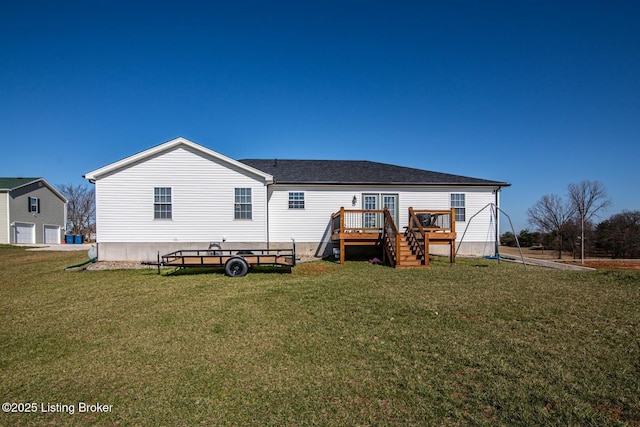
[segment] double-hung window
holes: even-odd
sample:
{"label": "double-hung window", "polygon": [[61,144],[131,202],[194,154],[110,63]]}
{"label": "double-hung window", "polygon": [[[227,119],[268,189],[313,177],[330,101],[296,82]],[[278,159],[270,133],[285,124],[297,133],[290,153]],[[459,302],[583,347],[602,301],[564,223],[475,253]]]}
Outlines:
{"label": "double-hung window", "polygon": [[172,195],[170,187],[154,187],[154,219],[172,219]]}
{"label": "double-hung window", "polygon": [[32,197],[28,197],[28,212],[35,213],[40,213],[40,202],[39,198]]}
{"label": "double-hung window", "polygon": [[465,193],[451,193],[451,207],[455,209],[455,222],[462,222],[466,221],[466,214]]}
{"label": "double-hung window", "polygon": [[305,196],[304,192],[289,192],[288,201],[288,205],[289,209],[304,209],[305,207]]}
{"label": "double-hung window", "polygon": [[252,219],[252,203],[251,188],[235,188],[234,215],[234,219]]}

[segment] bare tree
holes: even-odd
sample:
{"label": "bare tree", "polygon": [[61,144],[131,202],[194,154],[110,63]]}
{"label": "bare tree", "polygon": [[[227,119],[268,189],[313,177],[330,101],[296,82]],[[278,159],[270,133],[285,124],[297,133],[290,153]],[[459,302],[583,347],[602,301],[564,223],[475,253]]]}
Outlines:
{"label": "bare tree", "polygon": [[598,181],[590,181],[584,180],[577,184],[569,184],[568,187],[569,196],[572,206],[580,221],[581,233],[581,262],[584,263],[584,259],[585,235],[584,231],[585,227],[585,222],[590,221],[593,216],[610,205],[611,203],[608,197],[607,192],[603,184]]}
{"label": "bare tree", "polygon": [[95,199],[94,188],[81,185],[64,184],[58,186],[62,194],[68,199],[67,212],[67,231],[71,234],[89,236],[94,228],[95,220]]}
{"label": "bare tree", "polygon": [[564,238],[571,220],[573,218],[575,211],[572,204],[564,201],[558,195],[553,194],[549,195],[545,195],[531,207],[527,211],[529,223],[537,227],[543,232],[551,233],[556,236],[558,252],[558,258],[562,259],[563,238]]}

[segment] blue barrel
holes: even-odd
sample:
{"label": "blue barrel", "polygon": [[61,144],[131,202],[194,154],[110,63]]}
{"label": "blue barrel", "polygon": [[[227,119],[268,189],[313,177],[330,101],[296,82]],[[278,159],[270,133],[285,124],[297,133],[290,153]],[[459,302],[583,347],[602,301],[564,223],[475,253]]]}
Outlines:
{"label": "blue barrel", "polygon": [[67,235],[65,236],[66,244],[73,244],[74,242],[74,236],[72,235]]}
{"label": "blue barrel", "polygon": [[75,236],[74,243],[77,244],[82,244],[83,238],[82,240],[82,235],[75,235],[74,238]]}

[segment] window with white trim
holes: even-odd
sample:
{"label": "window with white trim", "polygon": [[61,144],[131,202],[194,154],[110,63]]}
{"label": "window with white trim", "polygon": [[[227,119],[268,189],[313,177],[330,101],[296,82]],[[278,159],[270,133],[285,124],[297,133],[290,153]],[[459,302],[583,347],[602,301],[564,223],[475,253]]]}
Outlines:
{"label": "window with white trim", "polygon": [[252,219],[252,203],[251,188],[235,188],[234,215],[234,219]]}
{"label": "window with white trim", "polygon": [[303,192],[289,192],[288,201],[288,205],[289,209],[304,209],[305,207],[305,193]]}
{"label": "window with white trim", "polygon": [[455,209],[455,222],[462,222],[466,221],[466,214],[465,193],[451,193],[451,207]]}
{"label": "window with white trim", "polygon": [[154,187],[154,219],[172,219],[172,191],[171,187]]}

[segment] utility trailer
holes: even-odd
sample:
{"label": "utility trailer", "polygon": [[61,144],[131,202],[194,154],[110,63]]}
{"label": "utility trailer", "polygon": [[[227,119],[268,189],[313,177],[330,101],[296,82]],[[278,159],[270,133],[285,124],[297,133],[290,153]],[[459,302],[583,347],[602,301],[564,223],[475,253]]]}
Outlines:
{"label": "utility trailer", "polygon": [[158,262],[143,262],[144,265],[154,265],[158,267],[158,273],[160,273],[160,267],[173,267],[177,269],[192,268],[218,268],[223,267],[226,275],[232,277],[241,277],[246,275],[252,266],[271,266],[292,267],[296,266],[295,245],[290,249],[214,249],[210,248],[205,250],[180,250],[162,256],[158,255]]}

